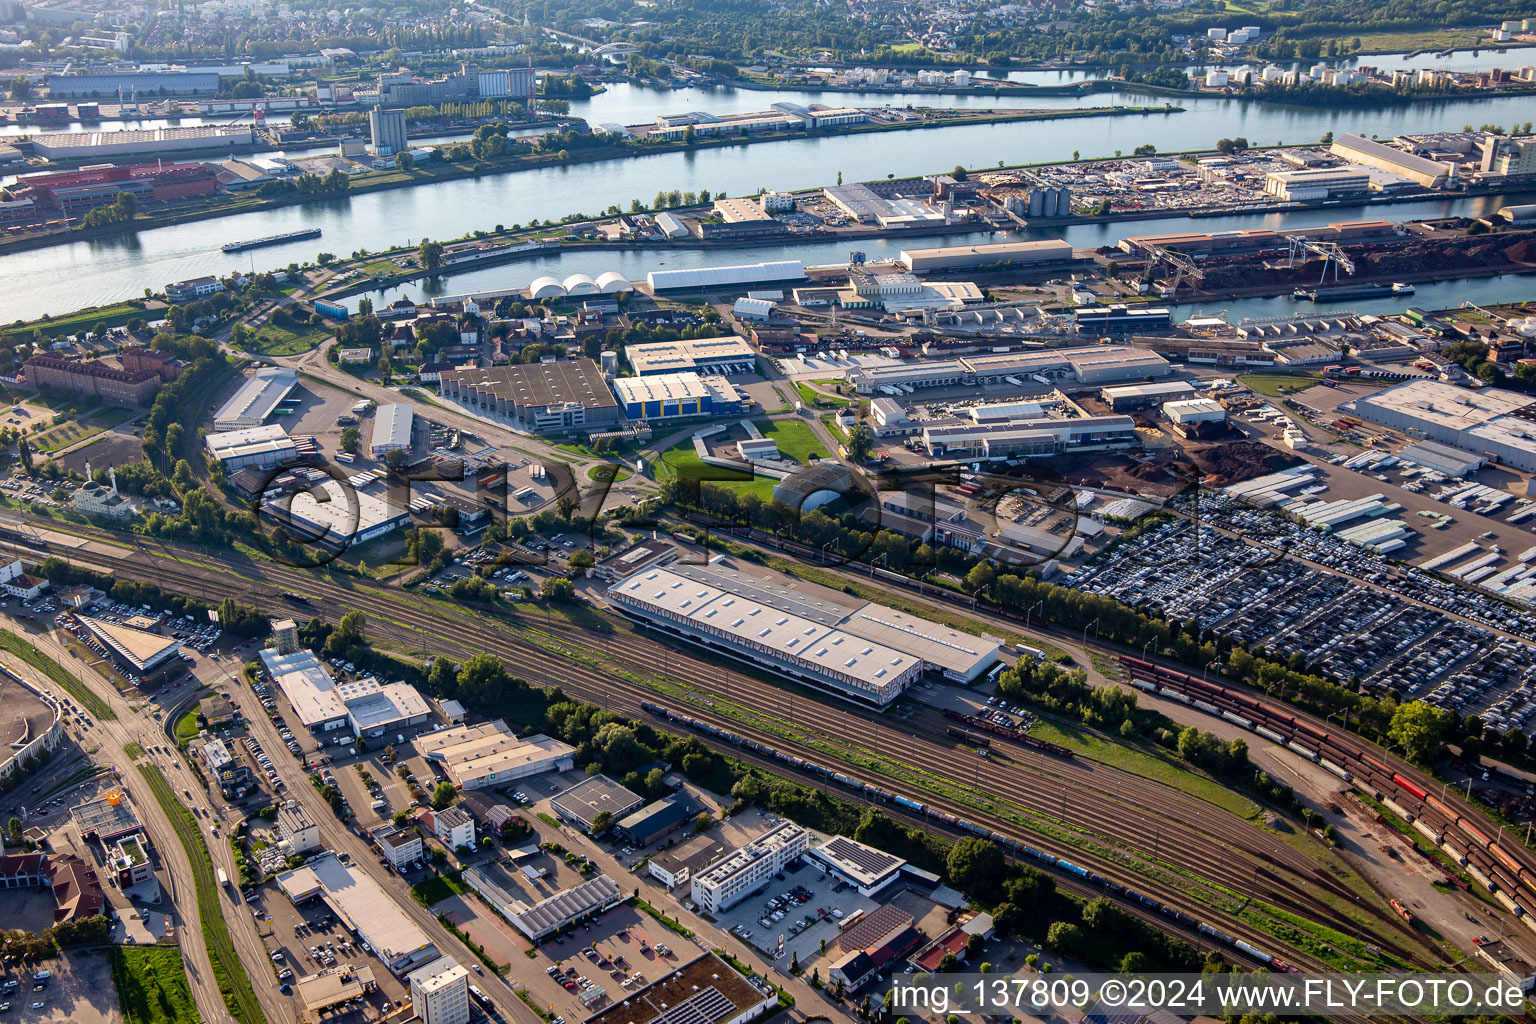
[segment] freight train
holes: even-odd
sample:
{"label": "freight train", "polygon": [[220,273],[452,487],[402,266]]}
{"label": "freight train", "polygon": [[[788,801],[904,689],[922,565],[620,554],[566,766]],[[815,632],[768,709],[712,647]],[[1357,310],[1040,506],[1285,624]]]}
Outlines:
{"label": "freight train", "polygon": [[987,737],[971,733],[957,727],[946,727],[946,733],[964,743],[979,747],[990,747],[992,741]]}
{"label": "freight train", "polygon": [[[1424,787],[1356,746],[1357,741],[1338,733],[1330,733],[1309,722],[1241,692],[1136,658],[1122,656],[1121,660],[1132,674],[1131,684],[1148,692],[1171,696],[1207,711],[1208,702],[1190,697],[1191,692],[1225,700],[1253,710],[1248,722],[1265,721],[1267,725],[1249,724],[1256,734],[1300,753],[1338,777],[1399,808],[1407,820],[1439,846],[1457,844],[1468,849],[1481,848],[1493,860],[1481,862],[1450,846],[1457,860],[1508,908],[1511,913],[1536,931],[1536,919],[1527,916],[1523,905],[1515,900],[1518,885],[1536,891],[1536,873],[1512,855],[1513,842],[1492,838],[1468,817],[1426,791]],[[1228,721],[1244,717],[1209,706]],[[1345,764],[1364,766],[1360,779],[1348,770]],[[1497,868],[1507,873],[1509,883],[1502,886]],[[1391,797],[1382,792],[1389,783],[1397,791]],[[1434,826],[1425,816],[1428,811],[1440,819]],[[1337,761],[1331,756],[1330,745],[1342,755]]]}
{"label": "freight train", "polygon": [[970,728],[977,729],[1006,738],[1056,757],[1071,759],[1075,757],[1074,751],[1066,747],[1038,739],[1017,728],[1000,724],[978,716],[971,715],[946,707],[942,712],[945,718],[963,723]]}
{"label": "freight train", "polygon": [[[966,833],[995,842],[1004,849],[1080,879],[1114,895],[1133,901],[1150,910],[1245,954],[1263,965],[1288,973],[1300,973],[1284,960],[1197,919],[1180,910],[1073,863],[979,824],[886,790],[780,750],[775,749],[649,701],[641,701],[641,707],[648,713],[832,780],[871,800],[879,800],[929,818]],[[945,716],[965,721],[975,717],[945,710]]]}

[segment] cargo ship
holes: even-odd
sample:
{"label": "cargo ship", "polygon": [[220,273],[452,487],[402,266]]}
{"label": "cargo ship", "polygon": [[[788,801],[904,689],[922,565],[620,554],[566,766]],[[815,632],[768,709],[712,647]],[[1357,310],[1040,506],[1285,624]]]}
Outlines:
{"label": "cargo ship", "polygon": [[321,237],[322,231],[318,227],[248,240],[227,243],[221,247],[224,252],[239,252],[251,249]]}
{"label": "cargo ship", "polygon": [[1416,289],[1411,284],[1397,283],[1389,285],[1377,283],[1362,283],[1308,288],[1296,288],[1293,292],[1294,297],[1300,299],[1304,298],[1313,302],[1328,302],[1381,297],[1388,295],[1401,296],[1412,295]]}

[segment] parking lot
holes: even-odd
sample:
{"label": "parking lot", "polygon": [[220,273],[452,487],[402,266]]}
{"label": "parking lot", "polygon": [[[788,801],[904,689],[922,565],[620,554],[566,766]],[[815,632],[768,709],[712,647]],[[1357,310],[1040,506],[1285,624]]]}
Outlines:
{"label": "parking lot", "polygon": [[[544,1007],[553,1007],[557,1024],[579,1021],[597,1010],[669,972],[698,955],[694,944],[628,904],[612,909],[587,926],[543,943],[533,961],[538,973],[527,973],[529,993]],[[589,1004],[581,1003],[584,993]]]}
{"label": "parking lot", "polygon": [[108,957],[104,951],[76,952],[62,955],[36,965],[10,967],[0,977],[0,1012],[6,1020],[26,1024],[115,1024],[122,1021]]}
{"label": "parking lot", "polygon": [[[1298,654],[1343,680],[1356,680],[1368,689],[1426,701],[1459,714],[1478,713],[1494,728],[1521,727],[1536,714],[1536,648],[1522,638],[1536,636],[1536,614],[1509,604],[1292,521],[1269,509],[1255,509],[1207,492],[1200,510],[1204,518],[1197,546],[1190,524],[1182,520],[1151,529],[1119,549],[1119,558],[1081,573],[1074,584],[1089,592],[1110,595],[1132,603],[1159,606],[1174,617],[1197,619],[1203,627],[1218,627],[1253,648],[1266,648],[1282,658]],[[1299,559],[1304,559],[1335,571],[1322,572]],[[1281,548],[1299,557],[1280,558]]]}
{"label": "parking lot", "polygon": [[775,877],[768,887],[717,916],[717,924],[758,950],[780,970],[786,973],[795,957],[807,971],[818,957],[822,940],[826,942],[829,953],[836,953],[835,941],[842,921],[857,912],[873,910],[880,903],[858,893],[857,889],[823,874],[817,868],[792,866]]}
{"label": "parking lot", "polygon": [[[381,962],[363,950],[320,900],[313,900],[302,906],[295,907],[274,883],[269,881],[247,898],[246,905],[256,921],[272,960],[270,967],[274,977],[292,993],[292,983],[338,963],[371,968],[378,990],[365,996],[363,1002],[347,1014],[327,1014],[326,1021],[375,1020],[409,1001],[409,987],[393,976]],[[295,1020],[303,1018],[302,1007],[295,998]],[[259,965],[247,965],[249,970],[260,971]]]}

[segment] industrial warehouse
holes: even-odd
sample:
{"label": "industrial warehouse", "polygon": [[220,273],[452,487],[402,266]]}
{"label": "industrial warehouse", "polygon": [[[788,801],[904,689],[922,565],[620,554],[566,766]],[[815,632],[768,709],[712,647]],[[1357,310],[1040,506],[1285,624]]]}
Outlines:
{"label": "industrial warehouse", "polygon": [[303,866],[276,876],[277,884],[296,906],[317,897],[321,898],[346,928],[371,947],[373,951],[394,974],[401,975],[438,957],[439,951],[433,940],[397,906],[392,895],[368,874],[343,864],[330,852],[312,859]]}
{"label": "industrial warehouse", "polygon": [[1439,442],[1472,454],[1486,456],[1512,468],[1530,472],[1536,470],[1536,398],[1495,387],[1475,391],[1442,382],[1424,380],[1405,383],[1340,405],[1340,409],[1381,425],[1427,441]]}
{"label": "industrial warehouse", "polygon": [[536,432],[620,426],[625,416],[596,362],[588,358],[484,368],[468,368],[442,372],[440,383],[442,396],[460,402],[473,409],[504,416],[517,425]]}
{"label": "industrial warehouse", "polygon": [[914,682],[930,674],[958,683],[971,683],[998,662],[998,642],[964,634],[878,604],[853,601],[829,589],[767,572],[749,574],[724,561],[708,565],[675,564],[642,572],[617,583],[607,592],[620,610],[640,622],[754,665],[770,664],[794,678],[830,694],[882,706],[889,705]]}
{"label": "industrial warehouse", "polygon": [[1121,345],[1101,345],[1086,347],[1022,351],[861,367],[847,374],[860,394],[892,393],[889,389],[914,389],[1003,382],[1023,387],[1026,381],[1041,385],[1071,384],[1098,385],[1166,376],[1173,369],[1167,360],[1152,351]]}

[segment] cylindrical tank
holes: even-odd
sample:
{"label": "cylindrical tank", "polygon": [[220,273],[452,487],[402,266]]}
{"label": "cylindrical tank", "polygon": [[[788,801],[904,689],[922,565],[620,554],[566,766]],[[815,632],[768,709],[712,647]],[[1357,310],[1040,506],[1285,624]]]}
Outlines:
{"label": "cylindrical tank", "polygon": [[1071,215],[1071,195],[1070,188],[1066,186],[1059,186],[1055,189],[1056,197],[1056,215],[1059,217],[1066,217]]}
{"label": "cylindrical tank", "polygon": [[612,373],[617,371],[618,365],[618,356],[617,352],[610,350],[603,350],[600,354],[600,366],[602,371],[606,373]]}
{"label": "cylindrical tank", "polygon": [[1043,194],[1041,189],[1032,189],[1029,195],[1028,217],[1037,217],[1042,216],[1043,202]]}

